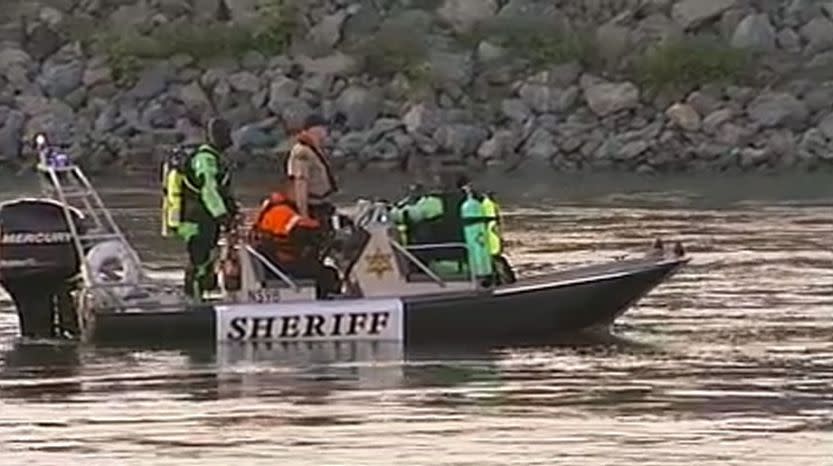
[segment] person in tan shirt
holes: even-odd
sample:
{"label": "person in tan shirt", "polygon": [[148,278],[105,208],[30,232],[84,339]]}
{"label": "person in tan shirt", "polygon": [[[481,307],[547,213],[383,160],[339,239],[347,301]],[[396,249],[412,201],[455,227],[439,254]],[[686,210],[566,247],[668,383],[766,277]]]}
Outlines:
{"label": "person in tan shirt", "polygon": [[296,141],[291,150],[287,160],[286,173],[292,181],[298,210],[302,216],[315,218],[325,225],[329,223],[329,218],[336,211],[327,199],[338,189],[328,160],[322,147],[328,133],[326,121],[318,115],[313,115],[306,119],[303,129],[296,135]]}

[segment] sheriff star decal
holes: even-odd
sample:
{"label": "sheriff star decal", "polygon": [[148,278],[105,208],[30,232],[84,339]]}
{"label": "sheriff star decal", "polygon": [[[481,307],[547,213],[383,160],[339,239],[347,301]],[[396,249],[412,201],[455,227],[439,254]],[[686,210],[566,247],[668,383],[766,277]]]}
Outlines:
{"label": "sheriff star decal", "polygon": [[381,278],[385,273],[392,271],[391,255],[382,253],[380,249],[377,248],[373,254],[368,255],[366,260],[367,264],[367,271],[377,276],[377,278]]}

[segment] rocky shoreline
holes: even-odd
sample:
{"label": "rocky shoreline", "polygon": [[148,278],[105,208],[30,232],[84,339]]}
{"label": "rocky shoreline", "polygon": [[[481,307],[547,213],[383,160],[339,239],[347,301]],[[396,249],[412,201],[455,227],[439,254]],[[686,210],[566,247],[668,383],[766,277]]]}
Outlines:
{"label": "rocky shoreline", "polygon": [[[524,164],[542,164],[561,172],[627,170],[640,173],[756,171],[833,171],[833,80],[823,72],[833,63],[833,3],[808,0],[779,1],[709,0],[598,0],[590,2],[520,0],[310,1],[291,13],[302,19],[281,30],[289,38],[281,54],[244,49],[229,55],[206,58],[204,51],[132,60],[131,51],[97,51],[78,23],[106,24],[110,30],[153,36],[154,31],[253,25],[266,11],[259,1],[187,0],[44,0],[37,2],[11,1],[0,36],[0,169],[25,164],[27,149],[20,141],[42,130],[66,146],[91,170],[150,165],[174,144],[197,142],[202,136],[200,126],[209,115],[221,114],[235,126],[232,157],[243,167],[258,169],[274,166],[287,149],[288,133],[311,112],[320,112],[335,123],[331,150],[336,167],[345,169],[388,168],[414,170],[436,161],[454,159],[477,169],[511,169]],[[660,44],[697,36],[721,39],[729,50],[749,51],[757,60],[750,79],[737,82],[686,82],[657,87],[626,73],[641,55]],[[483,24],[541,24],[560,31],[557,42],[532,42],[524,56]]]}

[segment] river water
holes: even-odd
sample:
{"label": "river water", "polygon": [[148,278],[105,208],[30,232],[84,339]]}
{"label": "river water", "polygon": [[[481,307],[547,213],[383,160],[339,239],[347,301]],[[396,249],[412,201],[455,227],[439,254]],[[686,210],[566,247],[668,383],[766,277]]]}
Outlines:
{"label": "river water", "polygon": [[[689,179],[574,178],[514,181],[492,180],[504,194],[511,262],[524,274],[625,255],[646,248],[655,236],[683,241],[693,258],[691,265],[649,295],[614,325],[615,339],[563,346],[479,349],[409,353],[398,347],[314,346],[279,352],[147,351],[102,349],[55,343],[33,344],[15,340],[16,317],[6,296],[0,296],[0,450],[3,464],[224,464],[626,465],[833,465],[833,182],[822,175],[787,178]],[[132,180],[104,183],[103,195],[156,275],[177,279],[176,265],[182,258],[179,245],[159,239],[156,190]],[[378,176],[372,185],[355,182],[352,193],[388,192],[397,181]],[[1,181],[0,200],[31,189],[25,181]],[[258,193],[250,189],[245,193],[248,205],[254,205]]]}

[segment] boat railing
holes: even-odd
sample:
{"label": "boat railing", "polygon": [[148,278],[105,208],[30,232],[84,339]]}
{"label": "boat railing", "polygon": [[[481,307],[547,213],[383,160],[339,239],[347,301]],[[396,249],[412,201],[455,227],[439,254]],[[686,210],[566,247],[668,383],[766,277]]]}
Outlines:
{"label": "boat railing", "polygon": [[[446,287],[446,282],[424,262],[414,255],[413,251],[434,251],[439,250],[460,249],[464,252],[464,256],[468,260],[468,250],[466,244],[462,243],[433,243],[405,246],[396,241],[391,240],[392,247],[403,255],[407,260],[415,265],[433,281],[443,287]],[[471,267],[468,267],[468,280],[474,285],[478,284],[476,278],[471,271]]]}
{"label": "boat railing", "polygon": [[269,271],[277,276],[288,286],[296,292],[300,290],[300,285],[296,282],[276,264],[255,249],[255,248],[248,244],[247,243],[244,247],[247,252],[258,261]]}

